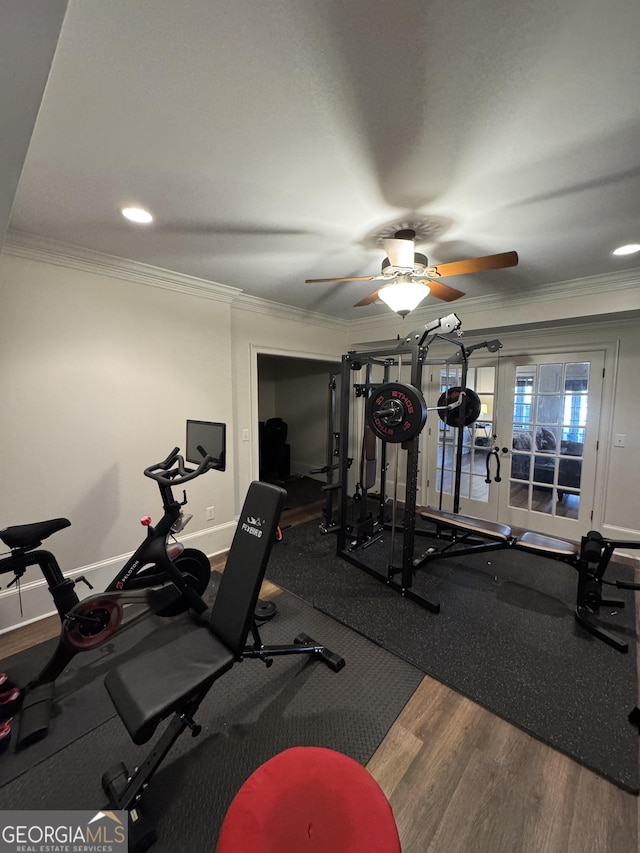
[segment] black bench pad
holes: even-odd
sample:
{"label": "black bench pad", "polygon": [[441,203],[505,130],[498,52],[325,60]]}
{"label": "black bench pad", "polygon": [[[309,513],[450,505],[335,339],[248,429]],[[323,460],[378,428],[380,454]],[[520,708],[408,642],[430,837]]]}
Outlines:
{"label": "black bench pad", "polygon": [[214,681],[233,666],[234,654],[206,628],[198,628],[161,647],[134,658],[119,666],[106,675],[105,684],[117,711],[134,742],[140,745],[149,740],[159,722],[175,711],[185,706],[188,700],[204,688],[209,688]]}
{"label": "black bench pad", "polygon": [[460,514],[426,507],[428,508],[420,512],[422,519],[445,525],[450,524],[451,526],[460,530],[465,530],[498,541],[508,542],[512,537],[511,528],[506,525]]}

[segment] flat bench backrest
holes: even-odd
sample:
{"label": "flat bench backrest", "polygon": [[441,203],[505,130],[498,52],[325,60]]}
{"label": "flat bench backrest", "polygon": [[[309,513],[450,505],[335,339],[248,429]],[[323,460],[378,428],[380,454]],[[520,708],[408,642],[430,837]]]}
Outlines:
{"label": "flat bench backrest", "polygon": [[269,483],[254,481],[250,486],[246,496],[210,617],[210,629],[236,656],[240,655],[246,644],[247,639],[283,506],[287,495],[285,490]]}

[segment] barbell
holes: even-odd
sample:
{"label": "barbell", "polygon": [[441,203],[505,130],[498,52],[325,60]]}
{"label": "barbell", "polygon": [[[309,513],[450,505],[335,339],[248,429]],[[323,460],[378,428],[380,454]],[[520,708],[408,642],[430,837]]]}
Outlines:
{"label": "barbell", "polygon": [[368,398],[366,408],[367,423],[377,437],[384,441],[395,443],[408,441],[418,435],[426,423],[428,411],[436,410],[443,422],[453,427],[468,426],[478,419],[481,409],[480,399],[474,390],[457,386],[449,389],[440,396],[437,407],[427,407],[423,394],[418,388],[409,384],[391,382],[379,386]]}

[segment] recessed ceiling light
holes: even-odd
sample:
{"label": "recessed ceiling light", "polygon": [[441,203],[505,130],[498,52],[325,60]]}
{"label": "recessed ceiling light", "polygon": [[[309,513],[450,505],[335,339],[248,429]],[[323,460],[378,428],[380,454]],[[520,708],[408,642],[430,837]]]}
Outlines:
{"label": "recessed ceiling light", "polygon": [[626,255],[635,253],[640,251],[640,244],[634,243],[636,244],[629,244],[621,246],[614,250],[613,253],[615,255]]}
{"label": "recessed ceiling light", "polygon": [[144,224],[149,223],[153,221],[153,216],[147,211],[141,208],[133,207],[126,207],[121,210],[123,216],[133,222]]}

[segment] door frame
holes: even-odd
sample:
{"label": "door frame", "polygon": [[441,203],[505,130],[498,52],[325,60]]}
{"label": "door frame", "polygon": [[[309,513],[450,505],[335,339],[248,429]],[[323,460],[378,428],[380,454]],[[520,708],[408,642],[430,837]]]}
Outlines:
{"label": "door frame", "polygon": [[323,362],[335,365],[340,363],[341,357],[324,353],[309,352],[271,347],[250,343],[250,419],[252,427],[250,431],[250,437],[251,479],[259,479],[259,441],[257,440],[259,416],[258,393],[258,355],[284,357],[299,360]]}

